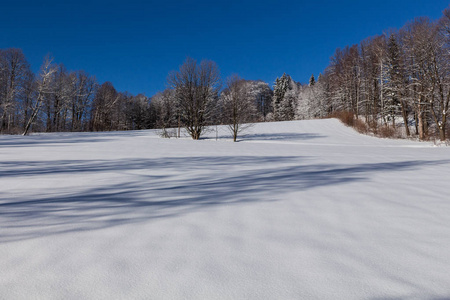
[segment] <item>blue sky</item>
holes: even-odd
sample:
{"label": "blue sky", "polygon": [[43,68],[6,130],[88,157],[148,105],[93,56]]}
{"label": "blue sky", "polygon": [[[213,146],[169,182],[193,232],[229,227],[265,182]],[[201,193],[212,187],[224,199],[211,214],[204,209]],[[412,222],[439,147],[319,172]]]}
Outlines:
{"label": "blue sky", "polygon": [[300,1],[172,1],[94,1],[19,1],[0,1],[0,48],[18,47],[23,50],[33,69],[37,71],[45,55],[50,52],[58,63],[64,63],[69,70],[82,69],[95,76],[100,82],[111,81],[117,90],[151,95],[165,88],[167,74],[181,65],[187,56],[200,60],[206,58],[218,63],[223,79],[235,73],[246,79],[261,79],[272,84],[276,77],[285,72],[291,75],[295,81],[307,82],[312,73],[317,74],[323,71],[336,48],[358,43],[364,38],[382,33],[391,28],[400,28],[406,22],[418,16],[428,16],[432,19],[437,19],[449,4],[448,0],[402,0],[352,1],[348,0]]}

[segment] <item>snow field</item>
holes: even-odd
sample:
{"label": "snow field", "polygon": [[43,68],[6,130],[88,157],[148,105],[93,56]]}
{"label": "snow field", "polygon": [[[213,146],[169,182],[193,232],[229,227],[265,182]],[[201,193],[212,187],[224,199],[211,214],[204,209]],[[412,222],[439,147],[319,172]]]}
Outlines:
{"label": "snow field", "polygon": [[358,134],[333,119],[257,124],[248,130],[238,143],[233,143],[224,128],[219,128],[219,140],[215,141],[215,132],[210,132],[205,140],[175,139],[160,139],[155,131],[34,135],[29,137],[0,136],[0,294],[1,299],[125,299],[417,299],[444,299],[450,297],[450,199],[448,189],[450,170],[450,148],[408,141],[379,139]]}

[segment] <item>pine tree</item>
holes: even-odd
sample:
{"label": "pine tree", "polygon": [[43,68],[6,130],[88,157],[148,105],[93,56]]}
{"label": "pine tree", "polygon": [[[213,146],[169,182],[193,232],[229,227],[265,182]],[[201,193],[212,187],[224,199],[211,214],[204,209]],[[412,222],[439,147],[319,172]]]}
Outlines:
{"label": "pine tree", "polygon": [[284,120],[283,105],[285,95],[288,89],[290,77],[284,73],[281,77],[276,79],[274,87],[273,105],[274,113],[274,117],[275,121],[279,121]]}
{"label": "pine tree", "polygon": [[407,135],[409,135],[409,129],[407,125],[406,104],[401,101],[402,92],[402,88],[404,80],[401,69],[400,49],[397,42],[395,35],[391,34],[388,41],[387,48],[387,67],[388,65],[387,74],[388,80],[385,87],[386,95],[386,108],[388,112],[392,119],[393,126],[395,126],[395,119],[396,113],[399,109],[401,105],[402,114],[404,119]]}
{"label": "pine tree", "polygon": [[319,73],[319,75],[317,81],[319,83],[321,83],[323,81],[323,77],[322,73]]}
{"label": "pine tree", "polygon": [[314,74],[312,74],[309,80],[309,84],[310,88],[312,86],[314,86],[315,82]]}

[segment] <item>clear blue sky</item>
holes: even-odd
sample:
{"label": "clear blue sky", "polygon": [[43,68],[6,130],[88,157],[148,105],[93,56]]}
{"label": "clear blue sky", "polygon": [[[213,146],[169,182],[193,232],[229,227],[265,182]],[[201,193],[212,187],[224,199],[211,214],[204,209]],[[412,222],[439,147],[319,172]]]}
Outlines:
{"label": "clear blue sky", "polygon": [[18,47],[23,50],[33,69],[37,71],[45,55],[50,52],[58,63],[64,63],[69,70],[84,70],[98,78],[99,82],[111,81],[117,90],[150,95],[165,88],[167,74],[180,66],[188,55],[198,60],[205,58],[213,60],[218,64],[223,78],[235,73],[246,79],[261,79],[272,84],[276,77],[285,72],[291,75],[295,81],[307,82],[312,73],[317,74],[323,71],[336,48],[358,43],[364,38],[382,33],[391,28],[399,28],[406,22],[418,16],[428,16],[432,19],[437,19],[449,4],[449,0],[396,0],[358,1],[354,0],[294,1],[175,1],[171,0],[153,1],[45,1],[2,0],[0,4],[0,48]]}

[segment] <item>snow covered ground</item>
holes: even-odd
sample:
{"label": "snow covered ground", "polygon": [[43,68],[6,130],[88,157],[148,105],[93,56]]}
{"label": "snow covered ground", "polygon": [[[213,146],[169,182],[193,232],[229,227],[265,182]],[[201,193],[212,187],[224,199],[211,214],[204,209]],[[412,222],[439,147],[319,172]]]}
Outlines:
{"label": "snow covered ground", "polygon": [[201,140],[159,138],[155,131],[141,131],[108,133],[46,134],[28,136],[0,136],[0,299],[379,299],[450,299],[450,148],[408,141],[386,140],[360,135],[333,119],[257,124],[237,143],[233,143],[224,129],[220,127],[219,140],[215,141],[215,132],[209,133],[210,138]]}

